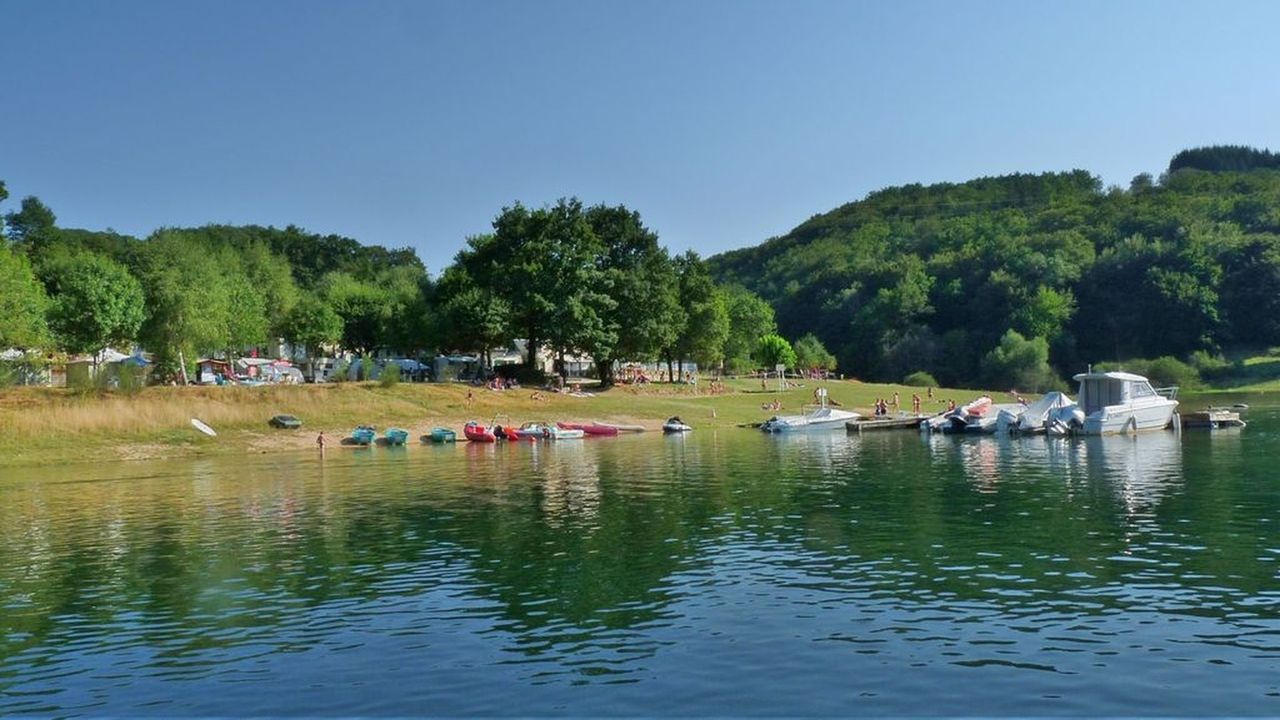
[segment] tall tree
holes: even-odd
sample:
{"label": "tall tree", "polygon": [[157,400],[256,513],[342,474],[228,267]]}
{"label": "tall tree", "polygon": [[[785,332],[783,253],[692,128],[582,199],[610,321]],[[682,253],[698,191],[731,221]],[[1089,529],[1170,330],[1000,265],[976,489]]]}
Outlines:
{"label": "tall tree", "polygon": [[834,370],[836,366],[836,359],[814,334],[807,334],[795,342],[793,346],[796,356],[796,368],[807,370],[811,369]]}
{"label": "tall tree", "polygon": [[306,351],[308,362],[308,375],[314,377],[314,362],[322,346],[338,344],[342,337],[343,325],[342,319],[330,305],[311,293],[303,293],[291,309],[281,330],[285,338]]}
{"label": "tall tree", "polygon": [[234,309],[229,301],[223,269],[207,247],[180,231],[161,230],[146,241],[139,255],[137,273],[142,283],[147,304],[147,317],[141,329],[141,340],[167,364],[176,362],[185,383],[187,376],[187,360],[200,352],[225,349],[230,341],[230,314]]}
{"label": "tall tree", "polygon": [[298,300],[299,292],[288,260],[282,255],[274,253],[265,242],[255,239],[234,250],[235,262],[239,265],[261,299],[263,312],[267,326],[263,334],[282,335],[281,331],[294,305]]}
{"label": "tall tree", "polygon": [[746,370],[750,365],[752,355],[760,338],[777,332],[774,309],[760,297],[740,286],[730,286],[724,290],[724,298],[729,321],[729,332],[726,338],[724,354],[729,363],[736,366],[735,371]]}
{"label": "tall tree", "polygon": [[509,325],[510,309],[506,302],[487,289],[478,286],[462,267],[456,265],[447,269],[435,289],[435,334],[443,350],[475,351],[487,362],[487,355],[490,349],[507,345],[512,339]]}
{"label": "tall tree", "polygon": [[668,366],[673,356],[677,361],[679,374],[683,376],[685,360],[692,360],[705,369],[715,365],[724,358],[724,344],[729,332],[729,318],[723,297],[712,280],[706,266],[696,252],[691,250],[676,258],[680,304],[684,311],[686,320],[678,335],[673,349],[668,354]]}
{"label": "tall tree", "polygon": [[56,223],[56,217],[51,209],[33,195],[22,199],[20,211],[5,215],[7,235],[13,242],[23,244],[33,244],[46,240],[54,230]]}
{"label": "tall tree", "polygon": [[677,277],[674,265],[665,250],[659,246],[657,235],[643,225],[638,213],[621,206],[598,205],[587,210],[586,217],[604,249],[597,262],[600,271],[601,293],[610,299],[598,309],[605,337],[615,339],[613,343],[595,344],[585,349],[591,352],[603,384],[610,385],[614,378],[613,367],[615,360],[648,361],[655,360],[662,349],[674,343],[683,318],[679,302]]}
{"label": "tall tree", "polygon": [[36,278],[26,257],[0,242],[0,349],[17,348],[26,349],[36,347],[47,340],[47,330],[45,322],[45,311],[48,301],[43,286]]}
{"label": "tall tree", "polygon": [[391,313],[392,296],[387,289],[375,283],[362,281],[347,273],[331,273],[319,282],[320,293],[343,321],[342,345],[363,357],[385,344],[385,324]]}
{"label": "tall tree", "polygon": [[502,299],[510,308],[512,329],[527,340],[528,355],[526,362],[533,366],[544,343],[561,355],[570,350],[603,350],[617,341],[600,317],[612,301],[601,292],[601,270],[596,262],[604,247],[585,218],[581,202],[576,199],[561,200],[551,207],[531,211],[518,203],[505,209],[493,222],[494,233],[469,239],[469,248],[459,255],[458,262],[479,287]]}
{"label": "tall tree", "polygon": [[136,339],[145,315],[145,301],[142,286],[128,269],[111,259],[92,253],[81,253],[44,267],[42,271],[52,299],[49,315],[49,325],[62,348],[73,353],[95,353],[110,345],[129,345]]}

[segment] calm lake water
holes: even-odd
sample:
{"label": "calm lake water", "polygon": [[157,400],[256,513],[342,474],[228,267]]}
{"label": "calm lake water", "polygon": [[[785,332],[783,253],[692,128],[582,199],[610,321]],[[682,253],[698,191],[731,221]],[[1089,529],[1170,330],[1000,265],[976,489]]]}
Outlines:
{"label": "calm lake water", "polygon": [[697,431],[688,437],[637,436],[534,446],[421,446],[295,455],[0,471],[0,714],[171,716],[178,715],[961,714],[1280,715],[1280,408],[1255,398],[1248,429],[1081,440],[924,437],[912,432],[769,437],[750,430]]}

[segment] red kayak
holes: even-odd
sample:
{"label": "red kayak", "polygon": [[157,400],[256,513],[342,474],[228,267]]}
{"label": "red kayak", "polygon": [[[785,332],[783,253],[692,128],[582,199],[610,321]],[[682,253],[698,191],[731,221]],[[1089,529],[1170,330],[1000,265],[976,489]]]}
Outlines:
{"label": "red kayak", "polygon": [[574,423],[558,422],[557,426],[563,429],[574,429],[581,430],[587,435],[610,436],[617,436],[619,431],[617,427],[592,423],[587,424],[581,423]]}
{"label": "red kayak", "polygon": [[471,421],[464,426],[464,434],[467,439],[472,442],[477,442],[492,443],[496,441],[496,437],[493,431],[478,423]]}

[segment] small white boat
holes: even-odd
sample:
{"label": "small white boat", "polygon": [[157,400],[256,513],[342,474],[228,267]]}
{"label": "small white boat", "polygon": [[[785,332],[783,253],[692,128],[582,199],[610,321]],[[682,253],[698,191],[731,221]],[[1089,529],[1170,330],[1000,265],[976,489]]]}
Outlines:
{"label": "small white boat", "polygon": [[673,416],[666,421],[663,425],[663,432],[668,434],[675,433],[682,433],[691,431],[693,428],[685,423],[677,416]]}
{"label": "small white boat", "polygon": [[584,438],[585,432],[580,429],[563,428],[544,421],[545,422],[526,422],[519,429],[515,431],[516,435],[522,438],[534,440],[539,439],[552,440],[575,439]]}
{"label": "small white boat", "polygon": [[1078,407],[1084,416],[1079,432],[1086,435],[1098,435],[1168,428],[1179,403],[1176,399],[1177,387],[1154,389],[1146,377],[1124,372],[1085,372],[1073,377],[1079,382]]}
{"label": "small white boat", "polygon": [[760,428],[765,432],[773,433],[845,429],[845,423],[858,419],[863,416],[856,412],[833,408],[827,405],[827,394],[825,388],[820,388],[818,394],[821,404],[804,415],[775,416],[764,422]]}

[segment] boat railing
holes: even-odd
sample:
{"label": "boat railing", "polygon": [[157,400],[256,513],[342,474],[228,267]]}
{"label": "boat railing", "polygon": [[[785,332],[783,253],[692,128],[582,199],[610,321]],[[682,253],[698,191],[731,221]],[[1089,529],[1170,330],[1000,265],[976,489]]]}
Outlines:
{"label": "boat railing", "polygon": [[1179,386],[1170,386],[1166,387],[1154,388],[1154,392],[1158,395],[1171,400],[1176,400],[1179,389]]}

